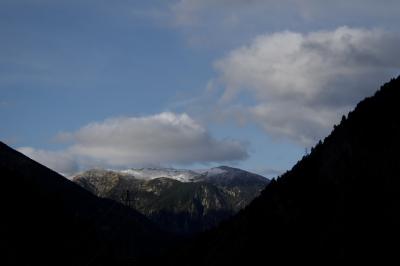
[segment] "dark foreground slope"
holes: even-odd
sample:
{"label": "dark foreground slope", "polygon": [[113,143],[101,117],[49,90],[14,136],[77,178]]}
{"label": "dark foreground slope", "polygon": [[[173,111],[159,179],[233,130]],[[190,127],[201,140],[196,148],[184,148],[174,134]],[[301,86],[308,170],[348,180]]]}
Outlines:
{"label": "dark foreground slope", "polygon": [[319,144],[291,170],[269,185],[258,198],[229,222],[199,239],[189,248],[179,252],[188,256],[175,258],[180,264],[189,265],[195,263],[202,265],[273,265],[291,262],[301,263],[305,262],[323,265],[330,263],[344,264],[348,263],[375,262],[380,265],[392,260],[393,265],[400,260],[400,126],[399,108],[400,98],[400,79],[398,78],[383,86],[375,95],[360,102],[354,111],[345,118],[323,142]]}
{"label": "dark foreground slope", "polygon": [[0,202],[1,214],[0,225],[1,265],[117,265],[139,261],[148,261],[158,255],[167,243],[167,237],[153,226],[148,219],[136,212],[113,201],[98,198],[85,190],[54,172],[19,153],[0,142],[0,167],[1,183]]}

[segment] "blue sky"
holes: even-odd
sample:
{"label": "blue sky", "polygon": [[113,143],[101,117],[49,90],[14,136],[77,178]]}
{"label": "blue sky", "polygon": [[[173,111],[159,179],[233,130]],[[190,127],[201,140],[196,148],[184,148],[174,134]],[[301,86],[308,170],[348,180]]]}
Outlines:
{"label": "blue sky", "polygon": [[168,166],[192,168],[208,167],[221,164],[233,165],[271,177],[291,167],[315,142],[329,133],[334,124],[360,100],[374,92],[380,84],[399,74],[399,17],[400,3],[396,1],[348,0],[323,5],[316,0],[250,1],[239,0],[123,1],[96,1],[0,0],[0,139],[31,157],[66,175],[92,167],[111,167]]}

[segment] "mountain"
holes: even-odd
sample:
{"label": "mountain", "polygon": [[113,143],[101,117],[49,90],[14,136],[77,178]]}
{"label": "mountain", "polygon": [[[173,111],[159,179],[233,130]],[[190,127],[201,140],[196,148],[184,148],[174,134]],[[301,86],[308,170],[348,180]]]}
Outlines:
{"label": "mountain", "polygon": [[156,226],[140,213],[108,199],[101,199],[51,170],[39,164],[4,144],[0,142],[0,166],[1,180],[0,207],[1,211],[0,228],[0,240],[2,265],[123,265],[134,262],[143,261],[148,261],[161,253],[167,246],[173,246],[174,238],[160,231]]}
{"label": "mountain", "polygon": [[188,259],[193,258],[191,265],[283,265],[291,263],[302,264],[335,265],[371,263],[381,265],[389,264],[394,265],[399,263],[400,209],[400,119],[399,113],[400,97],[400,77],[386,84],[373,96],[365,99],[337,125],[329,136],[315,146],[310,154],[305,156],[289,171],[276,180],[272,181],[254,201],[229,221],[214,230],[203,235],[177,252],[180,256],[172,257],[171,264],[178,265],[188,265]]}
{"label": "mountain", "polygon": [[222,221],[227,219],[244,207],[259,194],[262,189],[268,184],[269,180],[263,177],[240,169],[223,166],[197,171],[166,168],[152,168],[130,169],[119,171],[97,169],[89,170],[74,177],[73,181],[99,197],[112,199],[139,211],[166,231],[183,234],[191,234],[200,232],[214,227]]}

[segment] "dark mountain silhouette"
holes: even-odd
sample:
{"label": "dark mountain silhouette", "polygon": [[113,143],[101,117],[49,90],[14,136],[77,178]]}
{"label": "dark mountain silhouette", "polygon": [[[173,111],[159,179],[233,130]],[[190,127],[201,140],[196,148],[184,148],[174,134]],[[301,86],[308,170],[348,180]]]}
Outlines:
{"label": "dark mountain silhouette", "polygon": [[144,261],[148,261],[160,254],[166,245],[173,246],[173,239],[160,231],[145,217],[133,210],[113,201],[96,197],[82,188],[49,169],[37,163],[0,142],[0,163],[1,183],[0,204],[1,212],[0,227],[1,265],[117,265]]}
{"label": "dark mountain silhouette", "polygon": [[186,235],[194,234],[216,226],[222,221],[228,219],[253,200],[270,181],[259,175],[236,168],[221,166],[197,172],[189,170],[180,170],[169,168],[154,168],[132,169],[116,171],[97,169],[86,171],[74,177],[73,181],[97,196],[114,200],[131,207],[143,214],[165,231]]}
{"label": "dark mountain silhouette", "polygon": [[[319,143],[288,172],[269,184],[259,197],[230,220],[213,230],[207,232],[158,260],[163,265],[245,265],[303,263],[323,265],[330,264],[362,264],[367,263],[395,265],[399,263],[400,211],[400,118],[398,114],[400,94],[400,77],[386,84],[373,96],[362,101],[333,131],[324,141]],[[173,246],[175,239],[158,230],[150,221],[138,213],[113,201],[98,198],[54,172],[0,143],[1,202],[0,237],[2,265],[121,265],[154,264],[158,255]]]}
{"label": "dark mountain silhouette", "polygon": [[329,263],[340,265],[351,263],[358,265],[364,262],[384,264],[391,261],[393,265],[400,260],[400,140],[400,77],[384,85],[375,95],[360,102],[347,118],[343,117],[341,122],[325,140],[317,144],[309,155],[304,156],[291,170],[269,184],[258,198],[231,220],[216,229],[205,234],[186,248],[178,252],[179,256],[171,259],[172,263],[179,263],[185,265],[269,265],[284,264],[289,262],[325,265]]}

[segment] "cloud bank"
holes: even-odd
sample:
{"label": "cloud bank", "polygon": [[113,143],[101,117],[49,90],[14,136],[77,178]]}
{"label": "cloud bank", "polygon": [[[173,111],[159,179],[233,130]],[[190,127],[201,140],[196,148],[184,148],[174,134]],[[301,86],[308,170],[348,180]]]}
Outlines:
{"label": "cloud bank", "polygon": [[79,166],[78,162],[73,154],[65,151],[50,151],[38,149],[35,149],[31,147],[21,147],[16,150],[22,153],[34,160],[66,176],[68,176],[78,171],[79,170]]}
{"label": "cloud bank", "polygon": [[247,120],[255,122],[264,128],[271,135],[282,137],[287,137],[305,145],[310,145],[328,133],[334,123],[338,122],[341,115],[346,113],[361,99],[372,94],[382,82],[396,75],[400,69],[400,39],[399,35],[379,29],[366,29],[343,27],[330,31],[318,31],[305,34],[287,31],[259,36],[252,40],[250,44],[233,50],[226,56],[215,62],[215,67],[218,73],[218,81],[225,88],[221,101],[228,104],[234,102],[242,92],[253,97],[255,104],[243,107],[242,114]]}
{"label": "cloud bank", "polygon": [[289,29],[297,31],[324,29],[345,25],[357,26],[362,25],[372,25],[389,29],[396,30],[400,19],[398,12],[400,5],[400,1],[386,0],[381,1],[369,0],[341,0],[333,1],[303,0],[179,0],[170,2],[170,18],[175,26],[183,30],[188,35],[189,41],[202,45],[206,45],[210,42],[221,42],[229,46],[230,43],[237,43],[246,38],[264,32],[272,33],[284,29]]}
{"label": "cloud bank", "polygon": [[52,152],[37,150],[27,147],[18,150],[59,172],[69,174],[76,172],[77,166],[81,168],[94,167],[132,167],[154,165],[168,165],[172,164],[187,165],[195,163],[201,163],[222,162],[242,160],[248,157],[246,145],[239,141],[227,139],[221,140],[216,139],[203,127],[186,114],[178,114],[167,112],[150,116],[113,118],[100,122],[91,123],[74,132],[61,133],[57,138],[72,142],[72,145],[63,151],[57,152]]}

